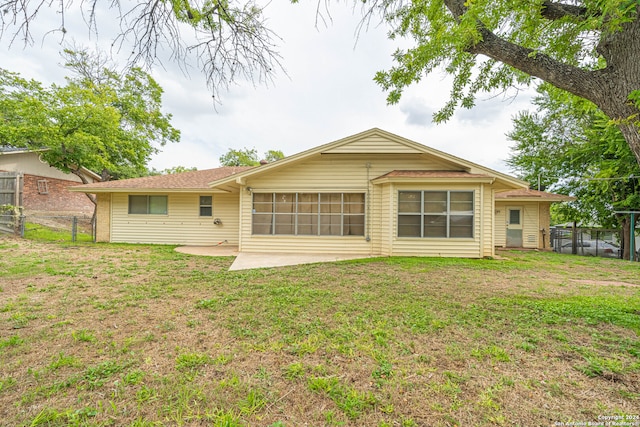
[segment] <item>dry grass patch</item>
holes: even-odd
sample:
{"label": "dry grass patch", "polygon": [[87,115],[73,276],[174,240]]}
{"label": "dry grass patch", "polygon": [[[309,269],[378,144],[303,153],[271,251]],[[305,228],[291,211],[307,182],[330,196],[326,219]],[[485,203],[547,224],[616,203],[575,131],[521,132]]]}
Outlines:
{"label": "dry grass patch", "polygon": [[504,252],[499,260],[473,260],[386,258],[235,272],[226,271],[233,259],[189,256],[164,246],[87,244],[74,246],[0,239],[0,418],[8,425],[150,426],[154,425],[273,426],[321,425],[421,426],[426,425],[547,425],[568,420],[594,422],[606,415],[637,415],[640,398],[640,277],[636,265],[620,260],[588,259],[550,253]]}

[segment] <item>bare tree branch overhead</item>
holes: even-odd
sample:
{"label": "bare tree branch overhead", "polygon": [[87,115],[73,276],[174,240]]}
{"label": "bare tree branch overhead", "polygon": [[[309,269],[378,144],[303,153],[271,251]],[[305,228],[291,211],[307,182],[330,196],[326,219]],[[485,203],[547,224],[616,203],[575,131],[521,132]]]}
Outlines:
{"label": "bare tree branch overhead", "polygon": [[12,46],[21,43],[27,46],[33,45],[43,29],[38,26],[43,15],[55,12],[58,20],[54,27],[46,29],[47,38],[57,32],[63,41],[69,29],[66,20],[71,11],[80,11],[90,34],[98,35],[98,19],[101,13],[107,12],[116,16],[119,21],[119,31],[108,35],[115,50],[128,52],[129,65],[139,64],[148,66],[161,65],[164,58],[168,57],[185,69],[190,60],[194,60],[205,76],[213,96],[217,101],[220,92],[227,89],[230,83],[239,79],[246,79],[256,84],[269,83],[277,71],[284,71],[276,48],[279,37],[265,25],[262,8],[252,1],[244,2],[221,0],[153,0],[140,2],[114,0],[110,3],[101,4],[96,0],[81,0],[77,2],[66,0],[0,0],[0,39]]}

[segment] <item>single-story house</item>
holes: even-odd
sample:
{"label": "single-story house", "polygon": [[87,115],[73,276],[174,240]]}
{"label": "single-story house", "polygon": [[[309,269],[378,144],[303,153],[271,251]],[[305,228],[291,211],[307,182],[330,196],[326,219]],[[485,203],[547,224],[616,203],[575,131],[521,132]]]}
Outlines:
{"label": "single-story house", "polygon": [[466,257],[479,258],[493,256],[497,247],[548,248],[549,208],[551,203],[570,199],[564,196],[530,190],[526,182],[379,129],[371,129],[268,164],[255,167],[223,167],[214,169],[83,185],[69,189],[97,194],[97,240],[107,242],[130,242],[187,245],[214,245],[224,242],[238,247],[242,252],[353,253],[388,256],[399,255]]}
{"label": "single-story house", "polygon": [[[41,156],[42,152],[37,150],[27,150],[19,148],[0,146],[0,172],[6,172],[6,176],[11,175],[19,184],[11,186],[19,191],[17,195],[7,195],[6,202],[4,197],[0,197],[0,205],[5,203],[20,206],[26,214],[43,213],[61,215],[93,215],[94,205],[84,194],[69,191],[70,186],[82,185],[82,180],[76,175],[64,172],[49,165]],[[86,180],[91,183],[100,181],[101,177],[88,169],[82,168],[81,172]],[[13,202],[18,199],[18,203]]]}

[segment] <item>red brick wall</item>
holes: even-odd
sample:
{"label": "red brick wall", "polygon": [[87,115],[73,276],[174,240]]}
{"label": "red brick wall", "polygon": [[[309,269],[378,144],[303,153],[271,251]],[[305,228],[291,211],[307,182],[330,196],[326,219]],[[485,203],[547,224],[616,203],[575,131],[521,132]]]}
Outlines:
{"label": "red brick wall", "polygon": [[[24,174],[23,201],[23,206],[25,211],[30,211],[66,214],[73,214],[92,215],[95,207],[84,193],[77,193],[68,191],[67,187],[81,184],[77,182]],[[46,184],[42,183],[39,190],[38,182],[43,180]],[[47,190],[45,195],[40,190]]]}

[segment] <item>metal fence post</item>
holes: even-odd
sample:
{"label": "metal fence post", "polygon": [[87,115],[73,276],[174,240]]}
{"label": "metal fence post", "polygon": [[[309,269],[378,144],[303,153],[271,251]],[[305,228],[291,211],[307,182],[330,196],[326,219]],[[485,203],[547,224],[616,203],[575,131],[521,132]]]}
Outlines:
{"label": "metal fence post", "polygon": [[630,214],[631,215],[630,220],[630,261],[634,261],[635,259],[635,212],[632,211]]}
{"label": "metal fence post", "polygon": [[20,237],[23,238],[24,238],[25,233],[26,217],[25,215],[20,215],[19,220],[19,229]]}
{"label": "metal fence post", "polygon": [[77,218],[75,215],[72,220],[72,242],[76,242],[77,232]]}

